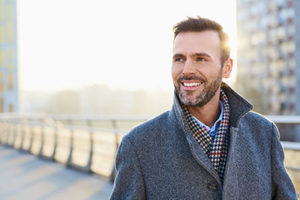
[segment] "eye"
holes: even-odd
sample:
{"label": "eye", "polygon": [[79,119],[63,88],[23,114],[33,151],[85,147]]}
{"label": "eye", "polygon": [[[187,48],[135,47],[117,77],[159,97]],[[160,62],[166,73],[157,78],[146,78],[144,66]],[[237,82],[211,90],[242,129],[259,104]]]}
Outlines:
{"label": "eye", "polygon": [[174,57],[174,62],[183,62],[185,60],[183,58],[179,57],[175,58]]}
{"label": "eye", "polygon": [[196,57],[196,61],[201,61],[199,62],[203,61],[206,61],[206,59],[202,57]]}

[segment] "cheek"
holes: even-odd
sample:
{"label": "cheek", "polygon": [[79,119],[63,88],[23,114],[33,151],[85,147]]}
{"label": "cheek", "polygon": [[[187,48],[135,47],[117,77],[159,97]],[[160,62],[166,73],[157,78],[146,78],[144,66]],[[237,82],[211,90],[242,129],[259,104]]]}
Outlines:
{"label": "cheek", "polygon": [[171,71],[173,80],[175,80],[181,75],[182,71],[181,67],[175,64],[173,64],[172,67]]}

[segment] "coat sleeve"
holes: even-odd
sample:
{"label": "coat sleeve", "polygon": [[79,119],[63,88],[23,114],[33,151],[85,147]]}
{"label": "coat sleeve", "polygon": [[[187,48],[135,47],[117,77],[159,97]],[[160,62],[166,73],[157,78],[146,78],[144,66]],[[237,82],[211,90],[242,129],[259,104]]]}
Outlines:
{"label": "coat sleeve", "polygon": [[279,133],[276,126],[273,123],[272,130],[273,128],[272,141],[272,152],[271,156],[272,160],[272,199],[277,200],[297,200],[295,189],[292,182],[287,173],[285,169],[283,161],[284,159],[284,154],[279,138]]}
{"label": "coat sleeve", "polygon": [[128,137],[125,136],[120,144],[116,158],[116,169],[117,171],[112,193],[111,192],[110,200],[141,200],[146,199],[145,195],[144,182],[138,158],[133,146]]}

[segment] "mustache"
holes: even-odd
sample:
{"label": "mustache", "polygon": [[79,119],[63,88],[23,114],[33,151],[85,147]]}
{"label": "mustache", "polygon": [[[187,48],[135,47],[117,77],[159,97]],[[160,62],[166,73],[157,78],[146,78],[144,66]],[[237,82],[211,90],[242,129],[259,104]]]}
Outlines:
{"label": "mustache", "polygon": [[204,82],[206,82],[206,79],[202,78],[204,77],[194,76],[189,76],[181,75],[178,79],[178,81],[191,80],[198,80]]}

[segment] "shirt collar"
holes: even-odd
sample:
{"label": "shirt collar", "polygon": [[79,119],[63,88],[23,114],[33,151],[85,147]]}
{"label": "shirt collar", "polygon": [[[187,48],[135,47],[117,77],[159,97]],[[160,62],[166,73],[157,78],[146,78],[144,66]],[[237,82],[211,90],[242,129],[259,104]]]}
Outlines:
{"label": "shirt collar", "polygon": [[199,120],[194,116],[192,115],[193,117],[196,121],[201,127],[205,127],[208,131],[212,132],[216,130],[218,124],[222,119],[224,110],[222,101],[220,99],[219,104],[219,106],[221,111],[219,117],[216,121],[212,127],[210,127],[206,125]]}

